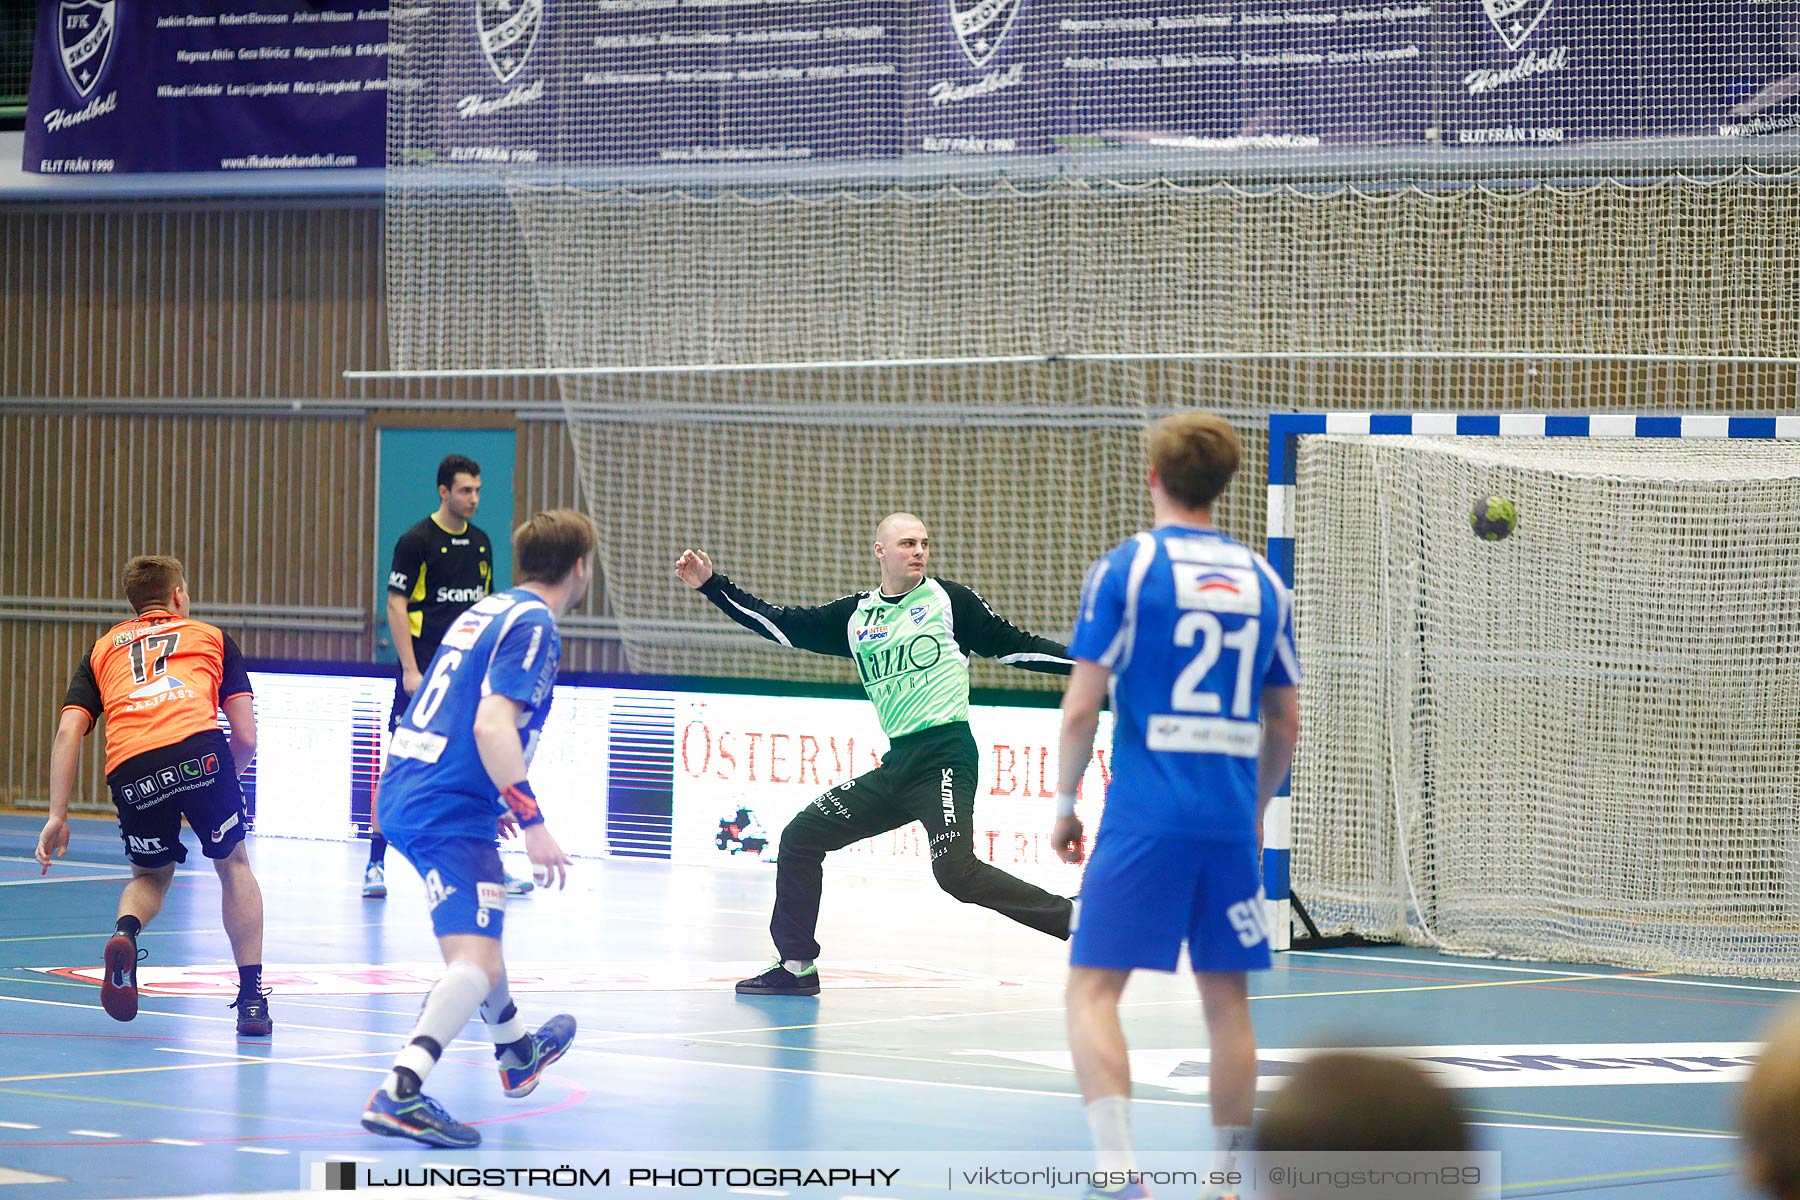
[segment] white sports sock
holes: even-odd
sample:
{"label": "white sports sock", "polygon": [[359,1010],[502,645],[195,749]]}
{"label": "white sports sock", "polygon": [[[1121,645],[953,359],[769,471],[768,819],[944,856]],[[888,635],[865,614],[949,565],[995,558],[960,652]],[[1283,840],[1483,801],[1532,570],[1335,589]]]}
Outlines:
{"label": "white sports sock", "polygon": [[[395,1059],[394,1066],[408,1068],[423,1081],[436,1064],[436,1057],[425,1047],[415,1044],[419,1037],[431,1038],[441,1050],[451,1042],[467,1023],[490,990],[486,973],[472,962],[459,961],[450,964],[428,995],[408,1045]],[[383,1085],[390,1096],[398,1096],[398,1076],[391,1070]]]}
{"label": "white sports sock", "polygon": [[[502,978],[500,982],[487,996],[480,1006],[480,1012],[495,1047],[507,1047],[527,1036],[527,1029],[512,1000],[506,979]],[[517,1056],[509,1053],[503,1058],[507,1065],[518,1066]],[[503,1017],[510,1009],[510,1016]]]}
{"label": "white sports sock", "polygon": [[813,966],[815,959],[788,959],[781,962],[784,969],[797,976]]}
{"label": "white sports sock", "polygon": [[1219,1171],[1231,1171],[1237,1169],[1240,1155],[1251,1146],[1251,1129],[1247,1126],[1214,1125],[1215,1155],[1213,1169]]}
{"label": "white sports sock", "polygon": [[1122,1095],[1104,1096],[1087,1104],[1086,1113],[1096,1154],[1097,1169],[1106,1173],[1135,1172],[1137,1168],[1130,1127],[1129,1097]]}

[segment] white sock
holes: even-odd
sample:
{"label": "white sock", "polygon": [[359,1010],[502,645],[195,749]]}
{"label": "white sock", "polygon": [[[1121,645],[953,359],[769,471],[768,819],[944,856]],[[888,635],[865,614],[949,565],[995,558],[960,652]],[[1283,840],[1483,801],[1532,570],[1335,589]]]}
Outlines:
{"label": "white sock", "polygon": [[[527,1036],[527,1029],[511,998],[507,981],[503,978],[481,1003],[480,1013],[496,1048],[510,1046]],[[505,1065],[514,1066],[521,1065],[516,1055],[509,1052],[501,1058]]]}
{"label": "white sock", "polygon": [[1086,1113],[1096,1154],[1097,1170],[1108,1173],[1135,1172],[1137,1168],[1130,1127],[1129,1097],[1122,1095],[1105,1096],[1086,1105]]}
{"label": "white sock", "polygon": [[[415,1041],[422,1037],[431,1039],[442,1051],[460,1032],[490,991],[486,972],[471,962],[459,961],[450,964],[429,993],[408,1045],[395,1059],[394,1066],[408,1068],[423,1081],[437,1061],[436,1056]],[[390,1096],[397,1096],[399,1082],[396,1072],[390,1071],[383,1086]]]}
{"label": "white sock", "polygon": [[1240,1155],[1251,1147],[1251,1129],[1247,1126],[1214,1125],[1215,1152],[1213,1171],[1231,1171],[1237,1169]]}
{"label": "white sock", "polygon": [[815,959],[787,959],[782,961],[782,967],[796,976],[813,967]]}

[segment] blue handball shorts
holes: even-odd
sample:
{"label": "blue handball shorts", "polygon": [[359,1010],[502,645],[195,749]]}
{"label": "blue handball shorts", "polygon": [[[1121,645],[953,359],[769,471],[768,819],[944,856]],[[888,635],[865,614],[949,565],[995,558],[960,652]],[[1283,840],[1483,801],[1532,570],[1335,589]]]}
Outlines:
{"label": "blue handball shorts", "polygon": [[1071,965],[1116,970],[1146,969],[1175,972],[1184,940],[1193,971],[1228,972],[1268,969],[1271,962],[1257,848],[1254,842],[1209,842],[1101,830],[1087,868],[1076,907],[1071,950]]}
{"label": "blue handball shorts", "polygon": [[504,873],[497,846],[491,839],[434,835],[398,830],[387,833],[390,845],[407,859],[424,880],[436,937],[470,934],[502,938],[504,910],[507,897]]}

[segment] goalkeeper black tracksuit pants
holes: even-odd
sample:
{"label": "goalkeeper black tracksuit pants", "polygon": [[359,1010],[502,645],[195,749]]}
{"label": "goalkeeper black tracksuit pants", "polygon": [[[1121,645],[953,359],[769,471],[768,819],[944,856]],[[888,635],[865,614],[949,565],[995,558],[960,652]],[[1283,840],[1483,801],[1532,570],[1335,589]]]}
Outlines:
{"label": "goalkeeper black tracksuit pants", "polygon": [[932,873],[942,889],[957,900],[986,907],[1041,932],[1066,940],[1070,934],[1071,902],[1016,877],[976,857],[973,818],[980,754],[967,722],[955,722],[896,738],[880,767],[824,792],[787,823],[779,842],[776,900],[770,931],[781,959],[815,959],[821,951],[815,935],[821,900],[824,855],[858,841],[918,821],[929,835]]}

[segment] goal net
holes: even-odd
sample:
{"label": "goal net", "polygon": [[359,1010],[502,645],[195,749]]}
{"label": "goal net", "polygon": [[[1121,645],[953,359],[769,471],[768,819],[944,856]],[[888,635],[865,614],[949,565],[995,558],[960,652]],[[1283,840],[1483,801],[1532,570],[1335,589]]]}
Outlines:
{"label": "goal net", "polygon": [[[985,588],[1006,614],[1046,631],[1066,630],[1082,565],[1143,522],[1136,428],[1174,407],[1211,407],[1255,420],[1273,409],[1401,406],[1770,408],[1787,402],[1800,341],[1800,113],[1792,7],[1752,0],[1633,9],[1563,0],[1368,5],[1337,0],[1091,0],[463,0],[393,7],[388,153],[389,352],[394,374],[555,372],[600,534],[604,589],[636,670],[793,676],[835,669],[798,655],[742,654],[746,638],[671,583],[666,564],[682,544],[701,543],[771,601],[812,603],[868,581],[868,526],[886,510],[913,507],[934,527],[941,569]],[[1256,541],[1255,504],[1232,499],[1226,530]],[[1008,684],[1055,686],[1012,671]]]}
{"label": "goal net", "polygon": [[[1426,436],[1300,436],[1289,512],[1305,728],[1292,779],[1293,884],[1320,930],[1520,958],[1605,962],[1638,969],[1800,978],[1800,537],[1800,441],[1725,437]],[[1494,494],[1514,500],[1520,519],[1510,539],[1485,543],[1469,527],[1472,502]]]}

